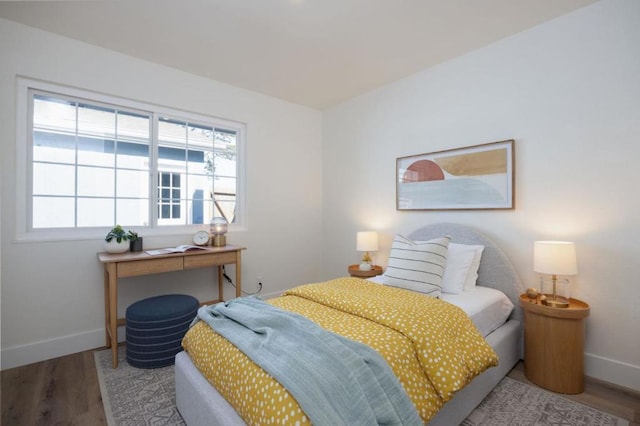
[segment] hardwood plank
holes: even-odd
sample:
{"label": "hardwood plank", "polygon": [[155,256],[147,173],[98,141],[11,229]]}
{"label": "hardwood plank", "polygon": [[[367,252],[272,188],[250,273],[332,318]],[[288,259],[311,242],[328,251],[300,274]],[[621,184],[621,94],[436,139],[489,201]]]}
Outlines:
{"label": "hardwood plank", "polygon": [[106,425],[105,417],[92,350],[76,354],[2,371],[1,375],[2,387],[2,408],[1,425],[38,425],[47,426],[56,424],[75,425],[92,425],[101,426]]}
{"label": "hardwood plank", "polygon": [[[30,365],[30,368],[23,367],[2,371],[1,381],[2,395],[2,424],[35,424],[35,412],[34,408],[40,397],[36,391],[40,386],[38,378],[40,370],[44,367],[42,363]],[[28,389],[28,393],[23,391]]]}

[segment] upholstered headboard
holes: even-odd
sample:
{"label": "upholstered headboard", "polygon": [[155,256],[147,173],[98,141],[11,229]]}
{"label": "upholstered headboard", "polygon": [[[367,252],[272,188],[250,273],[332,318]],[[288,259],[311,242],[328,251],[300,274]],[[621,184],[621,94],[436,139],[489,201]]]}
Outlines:
{"label": "upholstered headboard", "polygon": [[504,253],[489,239],[477,230],[465,225],[450,223],[434,223],[417,229],[407,236],[414,241],[422,241],[445,236],[450,236],[453,243],[481,245],[485,246],[478,271],[477,285],[494,288],[503,292],[514,304],[514,309],[510,317],[519,321],[523,324],[523,315],[520,307],[519,296],[524,292],[524,288],[517,273]]}

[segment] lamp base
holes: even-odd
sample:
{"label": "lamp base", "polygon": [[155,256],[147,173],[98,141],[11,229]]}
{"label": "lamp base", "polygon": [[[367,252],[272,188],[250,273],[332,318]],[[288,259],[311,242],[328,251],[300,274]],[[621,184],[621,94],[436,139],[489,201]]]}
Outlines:
{"label": "lamp base", "polygon": [[226,246],[226,235],[214,235],[212,238],[212,246],[217,247],[221,247]]}
{"label": "lamp base", "polygon": [[370,263],[364,262],[359,265],[359,270],[364,271],[369,271],[372,269],[372,265]]}
{"label": "lamp base", "polygon": [[569,300],[564,297],[556,295],[555,297],[551,294],[546,294],[544,299],[540,300],[542,304],[550,307],[559,308],[569,308]]}

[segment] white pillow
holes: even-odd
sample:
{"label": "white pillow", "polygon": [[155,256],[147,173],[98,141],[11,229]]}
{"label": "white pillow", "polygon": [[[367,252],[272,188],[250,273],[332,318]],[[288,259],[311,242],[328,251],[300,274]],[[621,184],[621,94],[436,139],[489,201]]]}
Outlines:
{"label": "white pillow", "polygon": [[459,244],[451,242],[448,247],[447,258],[442,283],[442,289],[443,293],[458,294],[463,293],[468,276],[477,250],[474,246]]}
{"label": "white pillow", "polygon": [[423,242],[416,242],[397,234],[392,245],[387,267],[382,282],[387,285],[403,288],[424,293],[434,297],[440,297],[442,289],[442,278],[447,256],[447,249],[450,239],[449,237],[439,238]]}
{"label": "white pillow", "polygon": [[464,286],[464,291],[468,291],[473,290],[476,286],[478,276],[478,272],[479,266],[484,248],[484,246],[480,245],[468,245],[476,250],[475,251],[473,260],[468,271]]}

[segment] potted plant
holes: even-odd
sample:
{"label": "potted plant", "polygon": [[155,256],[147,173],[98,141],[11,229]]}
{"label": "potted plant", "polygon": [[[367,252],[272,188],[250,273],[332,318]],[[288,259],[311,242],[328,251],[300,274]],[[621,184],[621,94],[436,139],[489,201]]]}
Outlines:
{"label": "potted plant", "polygon": [[127,238],[129,239],[130,243],[130,251],[133,252],[141,252],[143,249],[143,238],[139,236],[137,232],[130,230],[129,230],[127,234]]}
{"label": "potted plant", "polygon": [[125,252],[129,250],[129,244],[128,240],[129,238],[126,232],[120,225],[117,225],[109,231],[105,238],[105,251],[109,253],[121,253]]}

